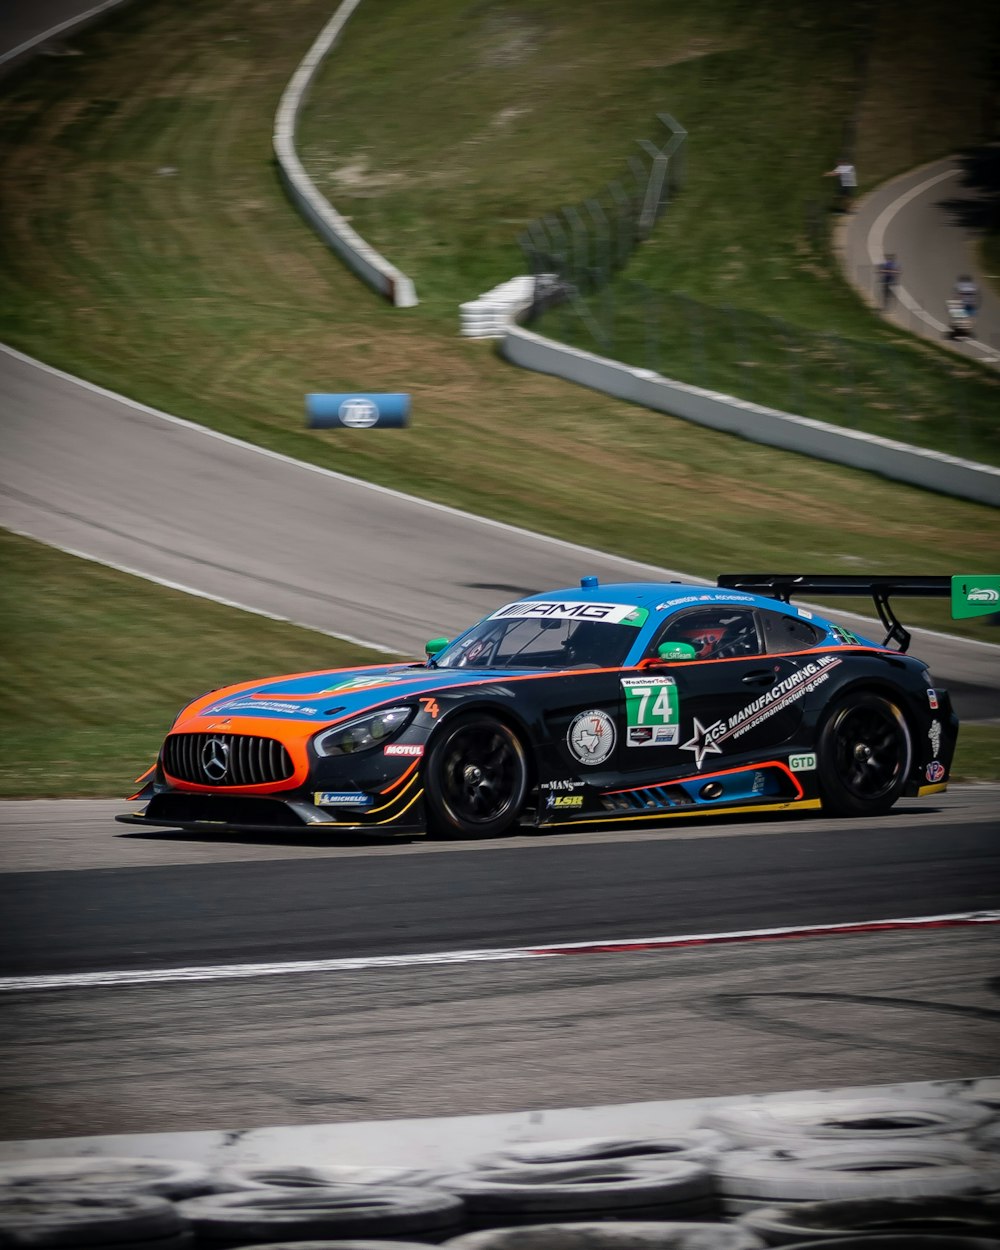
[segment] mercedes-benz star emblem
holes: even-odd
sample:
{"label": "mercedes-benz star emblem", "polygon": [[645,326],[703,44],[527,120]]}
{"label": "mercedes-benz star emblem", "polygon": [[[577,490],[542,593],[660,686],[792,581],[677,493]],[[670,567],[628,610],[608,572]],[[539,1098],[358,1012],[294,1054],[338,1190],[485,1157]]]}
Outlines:
{"label": "mercedes-benz star emblem", "polygon": [[205,743],[202,749],[201,756],[202,767],[205,774],[211,781],[218,781],[226,776],[228,769],[229,745],[223,739],[216,737],[211,737]]}

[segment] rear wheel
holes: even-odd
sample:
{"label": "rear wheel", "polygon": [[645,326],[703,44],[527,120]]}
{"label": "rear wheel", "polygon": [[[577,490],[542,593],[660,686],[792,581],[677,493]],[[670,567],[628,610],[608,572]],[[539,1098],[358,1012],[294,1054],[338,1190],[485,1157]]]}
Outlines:
{"label": "rear wheel", "polygon": [[515,823],[526,798],[528,787],[528,768],[524,748],[516,733],[504,723],[486,713],[466,715],[445,724],[431,745],[425,766],[425,783],[429,831],[440,836],[497,836]]}
{"label": "rear wheel", "polygon": [[900,796],[911,768],[912,746],[906,720],[898,706],[890,700],[869,691],[844,695],[831,709],[821,729],[818,744],[818,772],[824,807],[832,813],[849,816],[869,816],[887,812]]}

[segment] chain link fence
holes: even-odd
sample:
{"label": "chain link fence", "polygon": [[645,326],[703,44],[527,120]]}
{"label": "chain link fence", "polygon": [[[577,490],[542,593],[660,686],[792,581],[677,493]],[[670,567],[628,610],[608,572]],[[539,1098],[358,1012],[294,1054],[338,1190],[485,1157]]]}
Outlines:
{"label": "chain link fence", "polygon": [[529,223],[518,239],[530,272],[535,277],[541,307],[569,299],[580,317],[587,318],[591,315],[580,299],[604,288],[626,265],[637,245],[647,237],[684,181],[687,133],[669,113],[659,113],[656,118],[670,135],[660,146],[648,139],[637,140],[639,152],[628,157],[621,177],[606,184],[594,197],[548,214]]}

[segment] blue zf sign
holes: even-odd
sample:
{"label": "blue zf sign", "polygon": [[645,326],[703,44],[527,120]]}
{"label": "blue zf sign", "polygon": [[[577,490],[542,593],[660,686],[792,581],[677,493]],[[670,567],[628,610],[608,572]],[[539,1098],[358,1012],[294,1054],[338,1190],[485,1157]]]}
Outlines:
{"label": "blue zf sign", "polygon": [[307,425],[311,428],[337,428],[366,429],[376,427],[399,428],[408,425],[410,402],[410,395],[401,393],[355,393],[349,394],[311,393],[306,396]]}

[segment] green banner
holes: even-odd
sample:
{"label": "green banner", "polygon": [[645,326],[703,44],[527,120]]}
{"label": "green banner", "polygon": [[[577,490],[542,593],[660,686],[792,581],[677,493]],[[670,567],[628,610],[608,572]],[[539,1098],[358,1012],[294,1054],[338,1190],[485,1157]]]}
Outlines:
{"label": "green banner", "polygon": [[959,619],[1000,613],[1000,575],[963,575],[952,577],[952,618]]}

